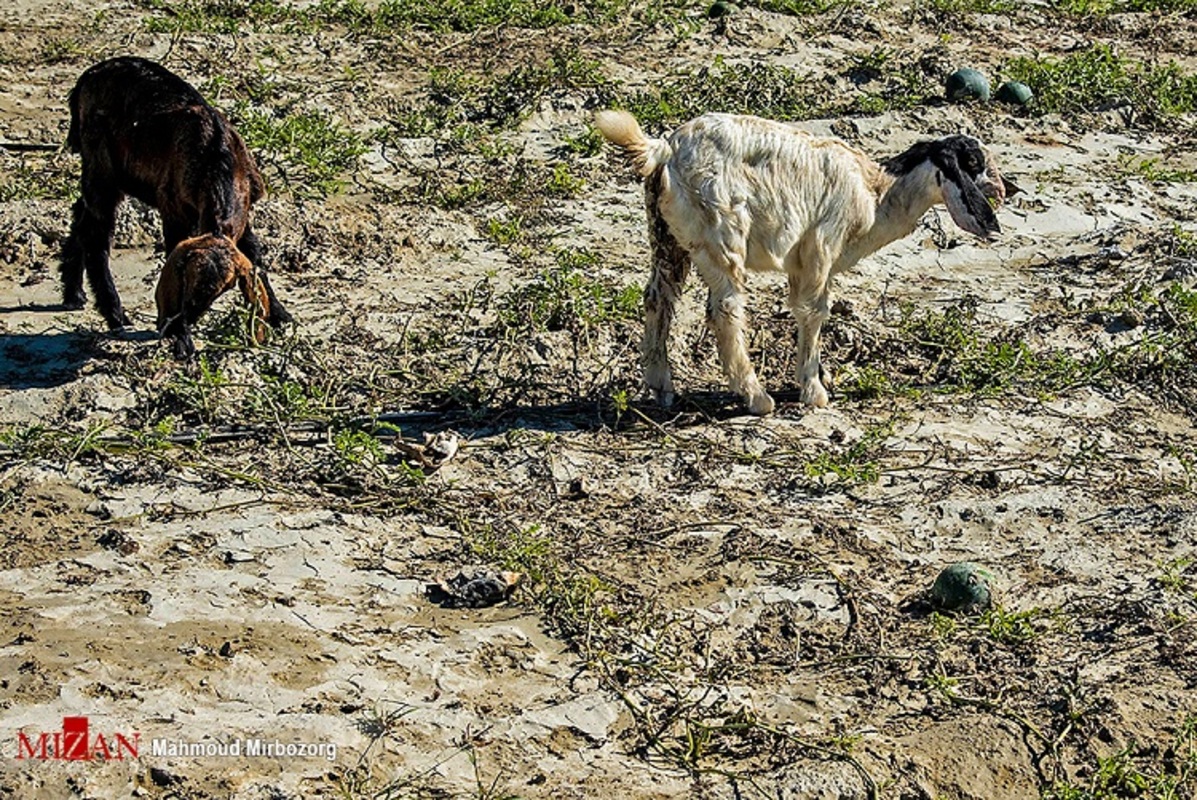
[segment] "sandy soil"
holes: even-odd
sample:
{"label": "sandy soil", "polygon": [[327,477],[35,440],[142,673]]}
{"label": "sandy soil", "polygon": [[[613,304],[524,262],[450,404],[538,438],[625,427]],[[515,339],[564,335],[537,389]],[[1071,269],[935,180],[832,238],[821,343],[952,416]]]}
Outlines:
{"label": "sandy soil", "polygon": [[[603,90],[551,91],[519,125],[492,135],[512,148],[495,161],[532,169],[564,161],[586,183],[568,196],[481,201],[450,209],[417,199],[413,186],[475,168],[433,135],[372,140],[339,195],[306,198],[283,163],[263,163],[273,193],[254,212],[276,288],[300,323],[263,352],[219,345],[235,302],[222,299],[199,340],[221,380],[171,360],[152,332],[154,280],[163,260],[153,212],[125,207],[112,256],[116,281],[135,327],[108,336],[96,311],[61,311],[56,250],[69,225],[69,200],[28,190],[0,205],[0,797],[545,797],[1026,798],[1092,782],[1098,760],[1123,752],[1148,775],[1168,770],[1168,749],[1197,707],[1193,375],[1136,381],[1119,374],[1048,392],[1024,381],[989,392],[948,391],[899,321],[965,308],[985,338],[1017,337],[1036,352],[1109,353],[1150,340],[1161,320],[1117,314],[1116,298],[1191,282],[1195,260],[1168,248],[1175,227],[1196,231],[1197,183],[1151,181],[1127,165],[1154,156],[1174,170],[1197,170],[1193,119],[1159,127],[1129,124],[1117,109],[1081,118],[929,103],[872,117],[808,122],[884,157],[927,135],[977,133],[1026,192],[1001,211],[1002,237],[975,243],[934,210],[917,231],[839,278],[824,360],[841,387],[863,368],[909,365],[928,390],[854,399],[834,389],[831,408],[812,412],[794,403],[793,331],[778,278],[753,278],[753,351],[765,382],[783,402],[772,418],[750,418],[724,389],[696,285],[685,296],[674,345],[681,409],[659,413],[639,397],[635,318],[513,334],[497,325],[505,302],[559,266],[554,251],[586,248],[588,277],[618,288],[642,284],[648,254],[639,188],[615,155],[568,152]],[[715,57],[807,69],[832,92],[850,91],[845,59],[880,48],[994,70],[1008,58],[1109,41],[1130,58],[1158,52],[1197,72],[1197,20],[1126,14],[1098,24],[1011,23],[1003,14],[944,19],[904,7],[797,18],[748,9],[719,24],[692,8],[687,29],[644,23],[393,36],[266,27],[237,34],[147,32],[144,4],[59,1],[0,3],[0,142],[60,144],[66,135],[66,91],[88,63],[121,52],[158,58],[230,108],[246,75],[273,75],[279,104],[324,111],[364,136],[428,96],[431,68],[502,72],[567,44],[632,89],[696,69]],[[95,730],[141,733],[139,759],[83,763],[18,759],[17,733],[61,730],[63,716],[84,715]],[[922,598],[939,569],[966,559],[993,571],[1002,613],[982,618],[933,615]],[[521,569],[528,578],[509,602],[484,609],[440,609],[423,596],[425,584],[476,564]],[[381,414],[410,442],[447,429],[463,437],[457,456],[419,477],[400,460],[393,429],[375,430],[382,450],[355,451],[337,436]],[[226,742],[251,738],[336,745],[330,757],[193,757],[151,754],[149,742]],[[76,156],[0,149],[0,182],[73,180]],[[297,412],[272,393],[286,381],[329,389]],[[527,236],[499,242],[491,222],[517,218]],[[815,468],[826,455],[857,472]]]}

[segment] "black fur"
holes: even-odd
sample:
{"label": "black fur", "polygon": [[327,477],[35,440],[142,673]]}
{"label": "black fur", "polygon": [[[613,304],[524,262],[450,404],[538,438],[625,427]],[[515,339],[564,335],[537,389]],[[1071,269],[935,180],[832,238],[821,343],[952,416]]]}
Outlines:
{"label": "black fur", "polygon": [[985,155],[976,139],[962,135],[953,135],[941,139],[924,141],[917,143],[904,152],[884,162],[883,167],[890,174],[896,177],[908,174],[926,162],[930,162],[944,178],[956,185],[960,192],[968,213],[976,219],[987,233],[1000,233],[1000,225],[992,208],[977,184],[977,180],[986,170]]}

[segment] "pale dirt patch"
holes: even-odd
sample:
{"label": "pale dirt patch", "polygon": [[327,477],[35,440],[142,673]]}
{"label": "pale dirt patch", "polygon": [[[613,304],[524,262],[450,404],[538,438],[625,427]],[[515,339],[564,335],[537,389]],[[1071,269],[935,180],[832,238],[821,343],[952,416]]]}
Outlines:
{"label": "pale dirt patch", "polygon": [[[460,369],[462,392],[479,351],[463,347],[432,369],[403,349],[415,334],[442,331],[470,292],[503,297],[555,265],[544,244],[597,252],[594,275],[621,287],[643,282],[647,251],[639,188],[614,157],[559,155],[563,139],[586,130],[586,97],[551,97],[507,139],[531,161],[568,160],[588,184],[529,213],[539,235],[526,252],[496,244],[486,224],[513,212],[503,201],[443,210],[402,195],[445,165],[431,140],[412,138],[365,154],[345,193],[327,200],[296,200],[282,183],[254,212],[277,290],[332,373],[378,379],[355,396],[354,414],[425,411],[400,423],[406,436],[453,427],[467,440],[417,495],[397,481],[393,507],[329,478],[330,437],[295,428],[285,440],[247,436],[205,445],[213,459],[67,449],[0,463],[0,796],[23,797],[447,797],[868,797],[1030,798],[1135,740],[1163,748],[1194,704],[1193,577],[1181,592],[1162,583],[1163,565],[1194,557],[1193,406],[1129,382],[1076,387],[1057,396],[936,394],[852,401],[833,391],[832,408],[812,413],[796,405],[781,281],[753,278],[754,348],[765,383],[785,402],[771,419],[749,419],[724,389],[702,320],[703,293],[692,284],[681,305],[674,346],[677,387],[694,400],[675,415],[616,415],[610,394],[636,384],[635,324],[575,337],[569,330],[543,332],[502,369],[528,378],[528,399],[476,411],[422,381]],[[903,302],[925,315],[973,298],[979,323],[994,331],[1027,324],[1032,343],[1082,353],[1136,341],[1143,329],[1049,315],[1063,303],[1103,302],[1132,281],[1156,287],[1177,262],[1153,249],[1175,222],[1193,230],[1194,184],[1150,184],[1119,159],[1174,153],[1192,169],[1193,133],[1140,130],[947,106],[852,120],[810,122],[882,157],[924,136],[963,131],[980,134],[1027,193],[1000,213],[1005,234],[991,246],[969,240],[936,211],[914,233],[837,279],[835,294],[852,305],[828,329],[825,361],[841,377],[883,349]],[[19,3],[0,9],[0,141],[62,142],[69,85],[90,61],[122,51],[156,57],[199,84],[254,61],[361,133],[387,121],[407,94],[425,92],[430,66],[506,69],[558,42],[574,42],[610,76],[635,86],[708,63],[715,54],[826,72],[831,92],[848,51],[935,48],[939,32],[901,10],[805,21],[747,10],[724,31],[704,21],[690,36],[659,29],[626,41],[573,29],[343,41],[334,32],[146,35],[138,6],[67,2]],[[55,258],[70,216],[64,199],[0,203],[0,423],[71,432],[152,426],[167,388],[197,373],[164,358],[152,332],[154,279],[161,264],[152,214],[129,206],[121,216],[112,266],[134,329],[108,337],[96,312],[61,312]],[[624,639],[562,628],[566,614],[531,591],[496,609],[446,610],[428,604],[422,586],[478,558],[468,545],[489,525],[502,534],[535,529],[562,564],[601,581]],[[336,744],[334,760],[142,756],[137,763],[34,763],[16,760],[16,731],[60,730],[62,716],[82,714],[98,728],[187,743],[251,737]],[[1163,48],[1193,70],[1192,20],[1156,28],[1131,17],[1096,30],[1042,31],[986,17],[946,40],[947,60],[992,68],[1007,58],[1097,37],[1137,53]],[[946,563],[977,560],[994,570],[1006,611],[1038,613],[1030,640],[937,634],[918,598]],[[731,724],[751,719],[790,738],[732,737],[683,769],[666,751],[682,740],[672,713]],[[881,475],[863,483],[808,475],[808,464],[862,442]],[[483,342],[495,310],[480,300],[462,316]],[[233,382],[253,378],[249,356],[222,361]],[[80,50],[59,60],[43,56],[66,38]],[[181,414],[182,430],[205,427]]]}

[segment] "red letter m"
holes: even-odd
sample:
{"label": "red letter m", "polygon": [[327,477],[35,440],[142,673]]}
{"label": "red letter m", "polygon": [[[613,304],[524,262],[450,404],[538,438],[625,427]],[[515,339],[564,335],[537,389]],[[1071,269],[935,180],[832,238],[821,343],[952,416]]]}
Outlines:
{"label": "red letter m", "polygon": [[50,734],[44,732],[39,735],[37,739],[37,749],[35,750],[33,745],[24,732],[18,732],[18,748],[17,759],[34,758],[45,760],[51,757],[48,751],[48,745]]}

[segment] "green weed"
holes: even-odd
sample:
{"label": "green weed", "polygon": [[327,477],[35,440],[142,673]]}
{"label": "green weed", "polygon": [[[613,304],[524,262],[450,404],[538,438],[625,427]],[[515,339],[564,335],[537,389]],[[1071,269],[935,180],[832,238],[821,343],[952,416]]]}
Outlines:
{"label": "green weed", "polygon": [[1157,158],[1147,158],[1137,163],[1136,171],[1149,181],[1163,183],[1178,183],[1197,182],[1197,171],[1181,169],[1168,169],[1158,166],[1161,160]]}
{"label": "green weed", "polygon": [[1017,612],[1009,611],[998,605],[982,614],[978,624],[992,639],[1002,643],[1009,644],[1028,641],[1038,635],[1033,623],[1042,616],[1042,612],[1038,609]]}
{"label": "green weed", "polygon": [[567,151],[581,157],[590,157],[595,156],[602,152],[604,139],[595,127],[589,127],[578,135],[568,135],[563,137],[563,145]]}
{"label": "green weed", "polygon": [[52,37],[44,42],[39,53],[39,58],[42,62],[50,64],[82,58],[87,54],[84,45],[76,39],[68,37]]}
{"label": "green weed", "polygon": [[880,466],[878,458],[883,449],[886,439],[893,435],[893,423],[886,423],[869,427],[859,439],[841,452],[835,453],[823,451],[814,459],[806,463],[804,470],[807,477],[818,478],[833,475],[841,482],[850,485],[873,483],[880,478]]}
{"label": "green weed", "polygon": [[1098,44],[1086,50],[1057,59],[1016,58],[1005,66],[1004,73],[1011,79],[1025,82],[1035,92],[1037,108],[1044,112],[1074,113],[1098,111],[1123,106],[1128,106],[1139,120],[1154,124],[1197,109],[1197,76],[1186,74],[1178,65],[1152,66],[1134,62],[1119,55],[1110,46]]}
{"label": "green weed", "polygon": [[499,300],[498,310],[499,323],[509,330],[556,331],[561,330],[582,331],[619,322],[629,322],[639,318],[642,292],[639,285],[617,286],[603,280],[592,277],[590,273],[599,262],[598,256],[585,249],[565,249],[556,252],[557,268],[544,271],[537,278]]}
{"label": "green weed", "polygon": [[1144,800],[1181,800],[1192,796],[1197,788],[1197,717],[1189,715],[1183,720],[1169,747],[1161,751],[1155,748],[1141,748],[1134,742],[1110,756],[1097,758],[1095,766],[1089,770],[1087,779],[1058,781],[1042,795],[1043,800],[1119,800],[1132,797]]}
{"label": "green weed", "polygon": [[240,101],[232,112],[239,131],[249,147],[266,163],[278,166],[278,173],[298,196],[334,194],[344,186],[343,174],[356,165],[358,157],[369,148],[359,135],[345,128],[326,111],[307,111],[284,115]]}
{"label": "green weed", "polygon": [[585,180],[574,175],[566,163],[558,163],[553,166],[552,174],[545,187],[547,194],[554,197],[568,198],[577,196],[586,184]]}
{"label": "green weed", "polygon": [[1181,557],[1160,564],[1161,573],[1155,580],[1166,590],[1179,594],[1188,594],[1192,592],[1195,580],[1189,576],[1190,568],[1196,563],[1193,558]]}

